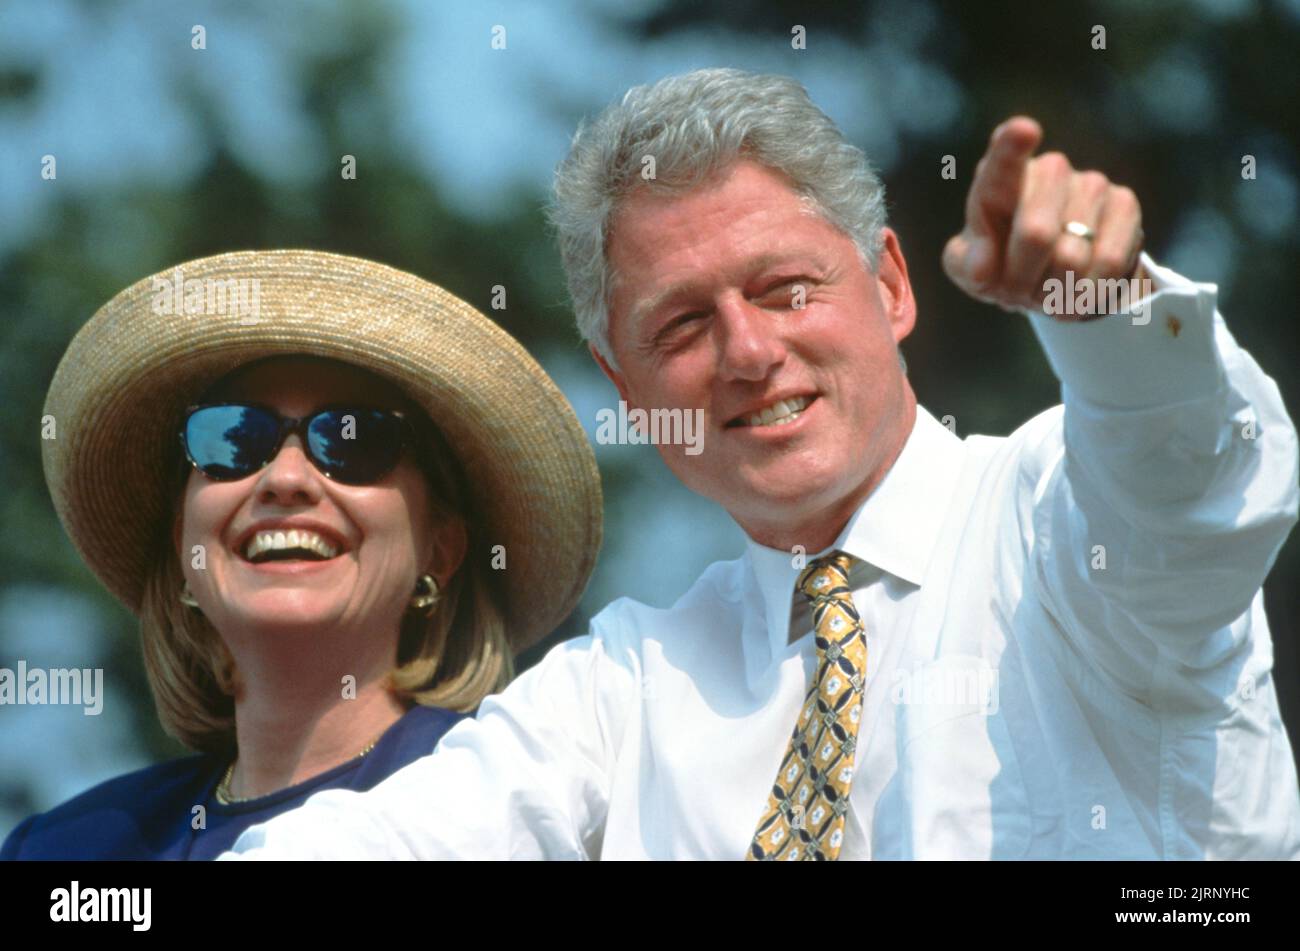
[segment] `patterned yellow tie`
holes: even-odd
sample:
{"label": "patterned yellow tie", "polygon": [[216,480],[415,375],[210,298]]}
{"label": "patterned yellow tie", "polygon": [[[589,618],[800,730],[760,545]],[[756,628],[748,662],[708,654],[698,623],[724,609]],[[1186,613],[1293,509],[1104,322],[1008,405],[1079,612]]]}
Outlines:
{"label": "patterned yellow tie", "polygon": [[847,580],[853,557],[838,551],[810,563],[799,578],[796,589],[812,601],[819,663],[749,851],[746,860],[836,860],[841,848],[861,712],[867,656],[865,637]]}

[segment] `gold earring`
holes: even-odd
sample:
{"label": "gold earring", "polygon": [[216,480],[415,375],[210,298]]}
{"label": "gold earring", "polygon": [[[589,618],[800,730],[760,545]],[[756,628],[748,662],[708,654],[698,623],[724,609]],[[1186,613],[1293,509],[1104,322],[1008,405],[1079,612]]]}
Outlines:
{"label": "gold earring", "polygon": [[412,609],[424,612],[428,616],[432,615],[433,609],[439,598],[439,588],[433,576],[426,574],[418,578],[416,587],[417,595],[411,599],[410,605]]}
{"label": "gold earring", "polygon": [[196,608],[200,607],[189,588],[188,581],[186,581],[179,595],[179,599],[181,603],[189,607]]}

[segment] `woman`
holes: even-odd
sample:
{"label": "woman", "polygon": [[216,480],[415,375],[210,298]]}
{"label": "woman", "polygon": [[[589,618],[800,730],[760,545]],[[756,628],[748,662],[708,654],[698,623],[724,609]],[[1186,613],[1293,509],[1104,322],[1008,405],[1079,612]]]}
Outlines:
{"label": "woman", "polygon": [[110,301],[77,333],[55,374],[44,409],[57,434],[43,443],[45,473],[59,517],[93,573],[140,618],[147,672],[163,726],[199,754],[118,777],[18,826],[0,849],[0,858],[207,859],[227,849],[244,829],[291,809],[325,788],[367,789],[433,748],[445,732],[512,677],[512,654],[538,640],[569,613],[586,585],[600,542],[600,483],[589,444],[563,394],[515,341],[470,306],[432,284],[371,262],[314,251],[229,253],[191,262],[133,285]]}

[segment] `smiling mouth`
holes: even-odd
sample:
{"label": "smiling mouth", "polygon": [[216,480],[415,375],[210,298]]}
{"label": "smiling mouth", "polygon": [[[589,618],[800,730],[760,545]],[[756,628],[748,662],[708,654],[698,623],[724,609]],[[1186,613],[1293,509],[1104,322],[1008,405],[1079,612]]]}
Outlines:
{"label": "smiling mouth", "polygon": [[742,427],[760,428],[786,425],[798,419],[802,414],[818,397],[814,395],[793,397],[776,401],[755,413],[739,416],[727,423],[725,428]]}
{"label": "smiling mouth", "polygon": [[341,548],[317,533],[305,530],[292,530],[288,531],[265,531],[256,533],[242,548],[238,553],[245,562],[256,565],[274,562],[302,561],[307,562],[321,562],[333,560],[342,553]]}

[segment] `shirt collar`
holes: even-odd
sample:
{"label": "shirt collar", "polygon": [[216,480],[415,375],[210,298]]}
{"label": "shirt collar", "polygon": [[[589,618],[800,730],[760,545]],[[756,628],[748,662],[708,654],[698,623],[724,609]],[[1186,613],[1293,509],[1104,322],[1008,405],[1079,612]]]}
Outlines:
{"label": "shirt collar", "polygon": [[[919,404],[913,429],[900,454],[884,478],[852,516],[835,542],[822,552],[807,555],[806,562],[832,550],[841,550],[919,587],[922,580],[960,474],[964,443]],[[791,552],[764,547],[746,536],[747,554],[762,598],[770,653],[768,660],[782,652],[787,645],[794,587],[799,572]]]}

